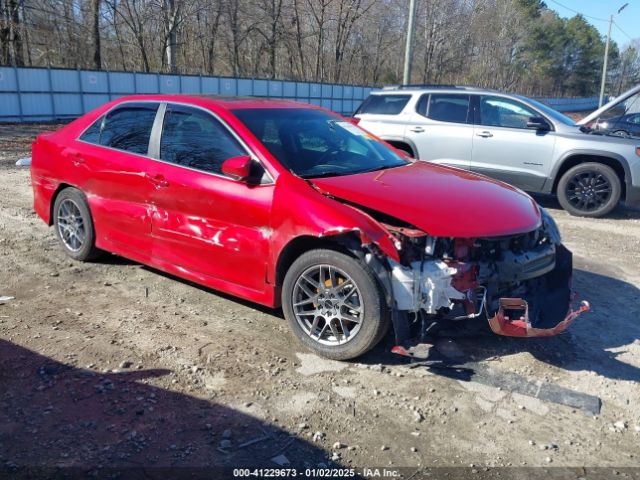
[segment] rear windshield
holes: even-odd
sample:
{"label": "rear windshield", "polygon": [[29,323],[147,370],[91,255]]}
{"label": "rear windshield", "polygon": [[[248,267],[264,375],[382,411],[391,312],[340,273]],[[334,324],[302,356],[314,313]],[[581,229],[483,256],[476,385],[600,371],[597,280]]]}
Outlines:
{"label": "rear windshield", "polygon": [[399,114],[406,105],[411,97],[410,95],[374,95],[370,95],[361,105],[355,114],[375,114],[392,115]]}

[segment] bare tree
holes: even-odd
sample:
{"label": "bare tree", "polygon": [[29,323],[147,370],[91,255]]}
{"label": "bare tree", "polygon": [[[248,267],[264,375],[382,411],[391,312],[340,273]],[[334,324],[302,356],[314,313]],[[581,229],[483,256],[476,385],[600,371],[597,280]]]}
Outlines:
{"label": "bare tree", "polygon": [[145,72],[150,72],[150,68],[149,57],[147,51],[147,45],[145,40],[149,33],[147,26],[150,20],[150,16],[147,10],[149,4],[145,4],[143,0],[106,0],[110,5],[113,10],[122,20],[130,30],[134,38],[140,53],[143,63],[142,67]]}
{"label": "bare tree", "polygon": [[93,0],[93,43],[94,55],[93,53],[94,68],[98,70],[102,69],[101,48],[100,18],[101,14],[101,0]]}
{"label": "bare tree", "polygon": [[276,78],[276,60],[279,40],[281,35],[281,21],[283,5],[283,0],[259,0],[258,5],[261,14],[264,15],[265,21],[263,25],[257,25],[256,30],[264,39],[267,45],[266,47],[269,57],[269,78]]}
{"label": "bare tree", "polygon": [[22,25],[21,14],[22,0],[0,0],[0,56],[2,63],[18,66],[24,65],[24,57],[22,37]]}
{"label": "bare tree", "polygon": [[[138,71],[246,76],[371,84],[397,83],[400,78],[408,0],[0,0],[0,63],[7,65],[55,66]],[[429,83],[459,83],[514,90],[531,95],[585,94],[593,84],[579,79],[598,78],[602,54],[597,52],[602,41],[597,31],[582,18],[562,19],[540,0],[419,0],[414,63],[413,81]],[[623,88],[635,78],[637,49],[612,58],[611,90]]]}
{"label": "bare tree", "polygon": [[164,38],[163,45],[169,73],[177,73],[176,53],[177,47],[177,30],[179,26],[181,18],[181,12],[183,3],[179,0],[162,0],[161,8],[163,15]]}

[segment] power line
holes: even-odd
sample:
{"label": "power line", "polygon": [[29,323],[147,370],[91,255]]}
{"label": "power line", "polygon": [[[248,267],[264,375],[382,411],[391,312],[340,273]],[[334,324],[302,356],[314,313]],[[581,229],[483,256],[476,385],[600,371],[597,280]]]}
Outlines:
{"label": "power line", "polygon": [[573,9],[555,0],[550,0],[551,2],[556,4],[561,7],[572,12],[580,15],[586,18],[590,19],[604,22],[608,22],[609,20],[608,19],[604,19],[587,15],[579,11]]}
{"label": "power line", "polygon": [[633,38],[628,34],[614,21],[613,23],[619,31],[629,39],[629,40],[634,41],[635,39]]}

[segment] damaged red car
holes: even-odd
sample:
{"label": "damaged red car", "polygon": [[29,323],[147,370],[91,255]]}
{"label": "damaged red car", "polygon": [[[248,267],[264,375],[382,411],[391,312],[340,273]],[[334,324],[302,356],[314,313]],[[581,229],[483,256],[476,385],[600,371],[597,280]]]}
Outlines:
{"label": "damaged red car", "polygon": [[159,95],[123,97],[83,116],[56,132],[39,135],[33,145],[32,174],[35,211],[54,229],[66,254],[83,262],[108,251],[209,287],[272,307],[281,306],[293,331],[302,343],[319,354],[336,360],[357,357],[379,343],[391,325],[398,353],[411,354],[411,347],[440,326],[463,320],[488,325],[497,334],[515,336],[545,336],[561,333],[588,304],[572,311],[572,255],[563,245],[555,221],[530,197],[518,189],[474,173],[412,160],[335,113],[304,104],[282,100]]}

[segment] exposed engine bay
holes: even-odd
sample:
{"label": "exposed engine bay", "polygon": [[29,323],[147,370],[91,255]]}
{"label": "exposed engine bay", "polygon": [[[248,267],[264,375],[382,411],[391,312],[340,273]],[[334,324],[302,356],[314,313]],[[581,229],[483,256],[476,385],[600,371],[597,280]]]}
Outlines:
{"label": "exposed engine bay", "polygon": [[387,257],[385,268],[395,309],[393,317],[396,340],[395,353],[410,354],[403,346],[410,339],[423,339],[433,328],[446,322],[473,319],[488,323],[493,332],[501,335],[523,337],[556,335],[564,331],[579,314],[588,310],[590,306],[585,301],[576,311],[570,310],[574,295],[571,288],[572,266],[572,253],[562,245],[555,221],[542,209],[542,224],[536,229],[527,233],[503,237],[470,239],[433,237],[418,229],[384,218],[383,224],[393,236],[400,255],[399,263]]}

